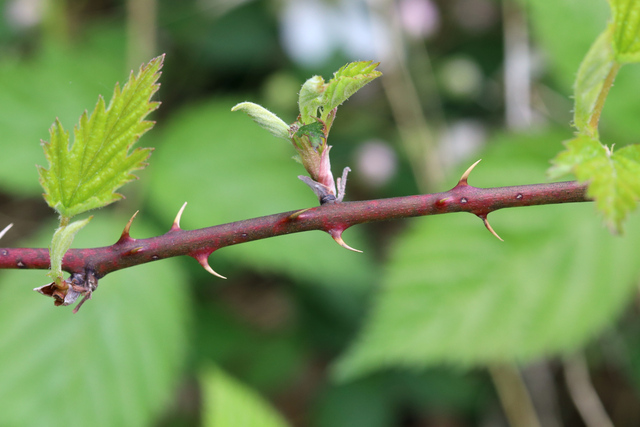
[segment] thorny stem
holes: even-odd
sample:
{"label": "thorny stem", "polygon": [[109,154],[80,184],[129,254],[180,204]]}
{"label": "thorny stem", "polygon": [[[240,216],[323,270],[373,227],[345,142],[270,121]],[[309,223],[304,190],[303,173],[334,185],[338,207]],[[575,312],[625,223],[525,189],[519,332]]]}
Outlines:
{"label": "thorny stem", "polygon": [[[179,226],[180,213],[170,230],[165,235],[144,239],[130,238],[128,224],[118,242],[110,246],[84,249],[71,249],[65,254],[62,265],[63,270],[73,274],[85,274],[89,272],[98,279],[113,271],[165,258],[187,255],[197,259],[204,268],[212,272],[207,262],[208,256],[216,250],[228,246],[282,235],[315,230],[326,231],[340,244],[348,248],[341,237],[343,231],[354,225],[403,218],[458,212],[470,212],[485,220],[489,213],[503,208],[590,201],[586,196],[587,185],[573,181],[556,183],[490,188],[477,188],[467,184],[467,172],[459,183],[449,191],[439,193],[355,202],[334,203],[296,211],[287,212],[194,230],[182,230]],[[0,269],[49,269],[49,249],[25,248],[0,248]]]}

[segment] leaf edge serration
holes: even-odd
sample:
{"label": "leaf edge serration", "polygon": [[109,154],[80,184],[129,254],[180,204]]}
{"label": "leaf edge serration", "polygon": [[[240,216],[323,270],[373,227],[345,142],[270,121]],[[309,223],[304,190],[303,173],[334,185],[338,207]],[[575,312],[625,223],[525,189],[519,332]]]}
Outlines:
{"label": "leaf edge serration", "polygon": [[[50,141],[40,141],[50,168],[37,165],[40,183],[45,191],[43,195],[47,204],[59,213],[61,217],[69,218],[92,209],[103,207],[124,197],[115,191],[129,182],[138,178],[133,171],[142,169],[148,165],[147,160],[151,154],[153,148],[141,148],[131,149],[141,136],[154,126],[154,121],[144,120],[148,115],[159,107],[160,102],[150,100],[160,87],[158,81],[165,56],[163,54],[140,66],[136,75],[132,69],[127,82],[122,89],[116,84],[108,107],[105,108],[104,98],[100,95],[91,115],[85,109],[74,129],[74,141],[70,143],[69,133],[57,118],[49,130]],[[88,144],[95,143],[100,139],[100,144],[94,150],[88,162],[81,156],[86,154]],[[84,195],[74,199],[77,191],[85,191]],[[101,139],[94,135],[100,131],[106,134]],[[96,125],[101,126],[112,126],[108,129],[95,129]],[[86,180],[81,173],[88,173],[90,179]],[[111,170],[103,171],[108,166]]]}

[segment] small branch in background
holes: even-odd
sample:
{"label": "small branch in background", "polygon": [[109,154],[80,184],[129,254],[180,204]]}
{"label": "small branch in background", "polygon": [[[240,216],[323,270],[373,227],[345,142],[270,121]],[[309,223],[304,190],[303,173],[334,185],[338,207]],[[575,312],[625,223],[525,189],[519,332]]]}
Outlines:
{"label": "small branch in background", "polygon": [[406,46],[395,3],[388,0],[368,0],[368,5],[372,14],[380,18],[386,25],[390,32],[389,37],[391,48],[379,40],[373,40],[379,58],[384,75],[381,79],[383,88],[390,105],[395,120],[398,126],[399,133],[419,189],[424,193],[440,186],[444,180],[444,175],[433,130],[427,122],[418,96],[418,92],[408,70],[405,52]]}
{"label": "small branch in background", "polygon": [[613,423],[607,414],[605,409],[595,390],[591,381],[586,361],[583,354],[578,353],[573,356],[564,360],[563,365],[566,384],[570,395],[574,403],[584,422],[587,427],[614,427]]}
{"label": "small branch in background", "polygon": [[562,427],[561,414],[558,399],[558,392],[553,371],[548,360],[543,360],[530,364],[522,369],[522,375],[540,419],[541,424],[545,427]]}
{"label": "small branch in background", "polygon": [[530,396],[517,367],[512,364],[503,364],[489,366],[489,372],[496,389],[505,413],[511,427],[541,427]]}
{"label": "small branch in background", "polygon": [[157,54],[157,39],[156,35],[157,29],[156,19],[157,13],[157,0],[127,0],[127,70],[133,69],[137,69],[141,64]]}
{"label": "small branch in background", "polygon": [[504,81],[505,103],[505,119],[507,128],[515,130],[528,128],[532,123],[531,96],[531,64],[527,24],[525,9],[519,4],[510,0],[502,0],[504,41]]}

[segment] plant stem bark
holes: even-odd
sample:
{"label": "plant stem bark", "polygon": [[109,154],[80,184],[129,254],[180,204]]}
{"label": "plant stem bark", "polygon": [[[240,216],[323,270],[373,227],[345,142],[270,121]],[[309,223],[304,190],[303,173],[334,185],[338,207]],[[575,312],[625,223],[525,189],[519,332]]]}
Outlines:
{"label": "plant stem bark", "polygon": [[[449,191],[439,193],[364,201],[327,204],[317,207],[282,213],[194,230],[183,230],[179,227],[180,211],[170,230],[165,235],[144,239],[134,239],[129,236],[129,223],[118,241],[111,246],[85,249],[71,249],[64,256],[62,269],[70,273],[85,273],[89,271],[98,279],[116,270],[166,258],[186,255],[195,258],[209,271],[207,260],[209,255],[216,250],[228,246],[288,234],[316,230],[326,231],[341,245],[347,247],[341,237],[343,231],[354,225],[403,218],[459,212],[470,212],[480,217],[491,231],[486,218],[490,212],[503,208],[590,201],[586,195],[586,185],[575,181],[494,188],[477,188],[467,184],[466,173],[459,183]],[[0,269],[50,269],[49,251],[45,248],[0,248]]]}

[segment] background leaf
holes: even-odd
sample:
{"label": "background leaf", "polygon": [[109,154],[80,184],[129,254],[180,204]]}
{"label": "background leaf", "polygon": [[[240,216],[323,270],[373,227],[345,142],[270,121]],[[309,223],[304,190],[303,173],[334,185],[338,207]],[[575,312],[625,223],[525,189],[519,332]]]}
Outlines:
{"label": "background leaf", "polygon": [[40,196],[42,189],[38,182],[38,175],[33,165],[43,163],[45,159],[39,142],[48,137],[47,130],[57,116],[63,123],[74,123],[87,107],[94,104],[98,93],[111,90],[114,83],[124,75],[125,69],[122,53],[124,42],[123,33],[102,27],[100,31],[91,31],[86,34],[81,45],[74,49],[69,49],[45,39],[44,45],[26,61],[20,61],[18,56],[14,57],[8,51],[4,51],[0,63],[0,112],[0,130],[2,149],[0,160],[0,186],[5,193]]}
{"label": "background leaf", "polygon": [[[480,365],[503,361],[527,361],[544,356],[572,351],[604,329],[621,311],[636,286],[640,267],[630,255],[640,250],[640,224],[636,217],[630,225],[627,238],[612,236],[600,227],[588,203],[498,211],[490,215],[492,225],[506,242],[500,242],[489,235],[478,219],[468,215],[449,215],[415,221],[396,243],[383,279],[383,286],[359,339],[337,364],[334,374],[343,379],[391,366],[422,368],[435,364]],[[470,179],[472,185],[520,184],[513,177],[524,182],[541,181],[546,157],[554,146],[545,143],[555,136],[546,134],[535,137],[508,137],[483,156],[485,164]]]}
{"label": "background leaf", "polygon": [[135,178],[131,171],[145,167],[144,162],[150,154],[151,149],[137,149],[129,153],[131,147],[139,137],[153,126],[153,123],[143,119],[160,104],[149,100],[158,88],[157,81],[162,63],[163,57],[157,57],[140,69],[137,75],[132,74],[121,91],[117,83],[109,106],[105,108],[104,98],[100,97],[92,115],[88,116],[86,112],[81,116],[79,125],[75,128],[73,145],[69,147],[69,137],[57,119],[50,131],[50,142],[42,144],[51,169],[39,168],[41,183],[45,191],[45,201],[63,216],[69,218],[80,213],[112,203],[123,196],[114,193],[116,189]]}
{"label": "background leaf", "polygon": [[208,427],[285,427],[289,425],[282,416],[252,389],[242,384],[218,368],[212,367],[201,373],[200,380],[203,391],[204,409],[203,426]]}
{"label": "background leaf", "polygon": [[[0,400],[1,424],[9,426],[33,425],[52,426],[149,426],[166,410],[183,365],[188,337],[187,292],[179,262],[173,259],[112,273],[101,280],[92,300],[84,305],[77,315],[71,314],[72,307],[54,307],[51,300],[38,295],[32,289],[47,282],[46,274],[41,271],[3,271],[0,289],[0,339]],[[118,236],[127,219],[103,215],[94,219],[88,228],[76,238],[78,245],[98,246],[113,243],[113,237]],[[50,239],[48,231],[34,241],[24,242],[28,246],[44,246]],[[149,233],[139,217],[132,230],[134,235]]]}

